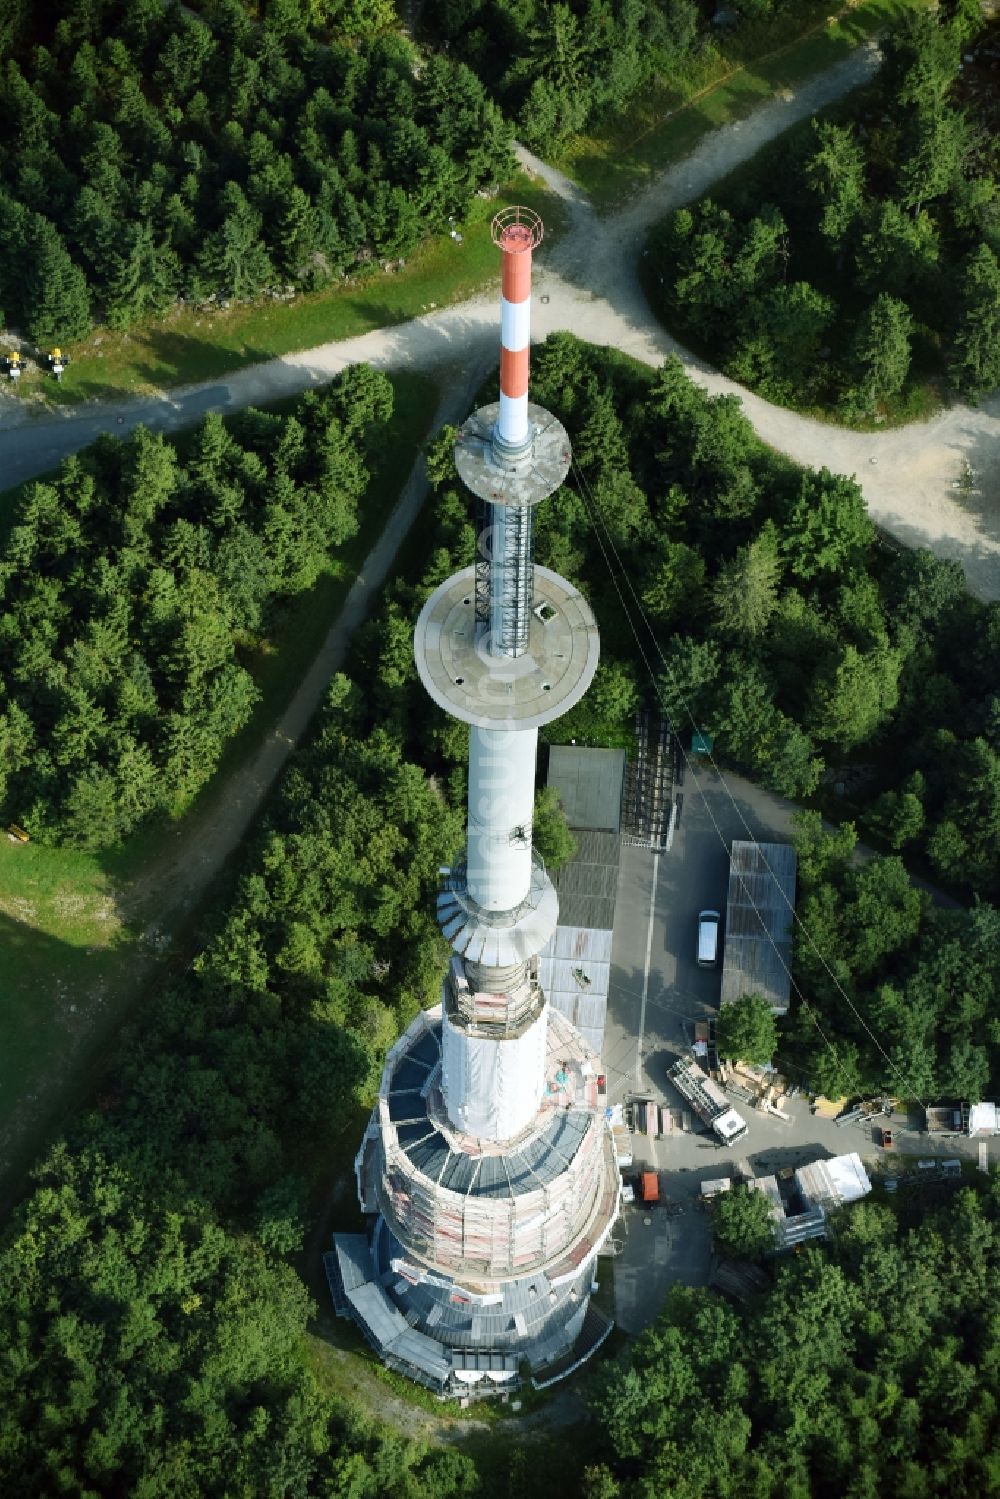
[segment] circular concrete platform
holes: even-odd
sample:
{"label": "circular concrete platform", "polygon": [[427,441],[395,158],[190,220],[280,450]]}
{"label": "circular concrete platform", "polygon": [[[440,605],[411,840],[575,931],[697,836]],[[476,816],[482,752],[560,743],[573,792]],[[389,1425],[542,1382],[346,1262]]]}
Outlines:
{"label": "circular concrete platform", "polygon": [[471,566],[451,576],[432,593],[418,617],[414,637],[414,655],[420,679],[433,700],[452,716],[477,728],[538,729],[567,712],[583,695],[592,681],[599,659],[599,633],[591,608],[580,592],[554,572],[536,565],[527,653],[515,658],[490,655],[488,629],[475,620],[475,566]]}
{"label": "circular concrete platform", "polygon": [[480,408],[467,419],[457,434],[454,451],[455,463],[461,479],[473,493],[493,504],[528,507],[536,505],[561,486],[570,467],[571,446],[567,432],[561,423],[544,408],[529,402],[527,410],[530,442],[522,455],[511,459],[498,457],[493,439],[500,408],[497,402]]}

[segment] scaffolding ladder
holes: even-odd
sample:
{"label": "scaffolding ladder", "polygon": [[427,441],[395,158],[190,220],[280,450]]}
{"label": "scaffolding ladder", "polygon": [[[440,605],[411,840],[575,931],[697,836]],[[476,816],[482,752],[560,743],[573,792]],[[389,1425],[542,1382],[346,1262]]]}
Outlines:
{"label": "scaffolding ladder", "polygon": [[671,730],[667,720],[658,714],[654,717],[647,708],[636,712],[635,734],[636,752],[626,762],[623,798],[622,839],[629,846],[666,851],[672,823],[674,764]]}

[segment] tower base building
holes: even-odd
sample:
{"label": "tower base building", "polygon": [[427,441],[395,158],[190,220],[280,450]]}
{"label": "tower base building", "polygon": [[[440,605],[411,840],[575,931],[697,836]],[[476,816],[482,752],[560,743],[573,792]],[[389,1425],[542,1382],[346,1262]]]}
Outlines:
{"label": "tower base building", "polygon": [[[530,1125],[515,1137],[496,1145],[455,1129],[446,1116],[441,1089],[443,1007],[419,1015],[387,1056],[378,1098],[356,1164],[359,1198],[373,1225],[370,1243],[364,1236],[337,1235],[326,1261],[335,1300],[393,1366],[444,1394],[498,1394],[509,1388],[525,1365],[540,1378],[556,1363],[590,1355],[611,1329],[611,1321],[592,1313],[582,1341],[598,1253],[608,1238],[619,1209],[619,1180],[612,1139],[597,1092],[597,1062],[572,1026],[554,1011],[548,1016],[544,1099]],[[394,1347],[398,1318],[427,1342],[411,1338]],[[360,1287],[349,1285],[359,1266],[365,1275]]]}

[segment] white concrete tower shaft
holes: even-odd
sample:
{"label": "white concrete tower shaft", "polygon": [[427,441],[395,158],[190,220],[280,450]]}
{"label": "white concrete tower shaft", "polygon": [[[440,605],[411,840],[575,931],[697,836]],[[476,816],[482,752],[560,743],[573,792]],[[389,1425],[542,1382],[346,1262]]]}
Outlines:
{"label": "white concrete tower shaft", "polygon": [[473,899],[486,910],[500,913],[515,909],[528,895],[531,879],[532,857],[531,835],[537,738],[537,729],[514,731],[473,728],[470,735],[467,849],[466,869],[468,890]]}
{"label": "white concrete tower shaft", "polygon": [[560,422],[528,400],[532,252],[542,238],[541,221],[529,210],[517,208],[496,215],[492,232],[502,258],[500,401],[469,418],[456,438],[456,465],[465,483],[483,502],[478,562],[441,584],[423,607],[415,634],[415,659],[424,685],[441,708],[471,725],[466,860],[452,871],[438,902],[439,922],[458,956],[446,985],[442,1031],[442,1091],[448,1117],[458,1130],[491,1141],[507,1141],[533,1123],[545,1090],[546,1004],[536,978],[536,958],[555,930],[559,911],[554,889],[531,848],[537,729],[567,711],[584,693],[595,671],[600,646],[593,616],[579,593],[558,576],[532,563],[533,508],[562,484],[570,463],[569,440]]}

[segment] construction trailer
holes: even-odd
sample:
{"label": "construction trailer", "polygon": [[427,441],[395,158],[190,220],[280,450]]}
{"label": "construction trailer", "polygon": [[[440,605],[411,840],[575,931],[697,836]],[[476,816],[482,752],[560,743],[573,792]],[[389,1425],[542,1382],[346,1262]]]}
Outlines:
{"label": "construction trailer", "polygon": [[720,1067],[716,1041],[716,1024],[714,1019],[695,1021],[692,1049],[693,1054],[701,1065],[711,1074],[716,1073]]}
{"label": "construction trailer", "polygon": [[730,1145],[744,1138],[748,1133],[748,1127],[744,1119],[731,1105],[722,1089],[691,1060],[682,1057],[668,1071],[668,1077],[701,1121],[708,1126],[723,1144]]}
{"label": "construction trailer", "polygon": [[659,1201],[659,1182],[657,1173],[653,1171],[645,1171],[640,1174],[639,1182],[641,1199],[644,1204],[651,1204]]}
{"label": "construction trailer", "polygon": [[926,1133],[942,1136],[959,1136],[986,1138],[1000,1134],[1000,1107],[993,1103],[984,1102],[973,1105],[961,1104],[929,1107],[925,1109]]}

